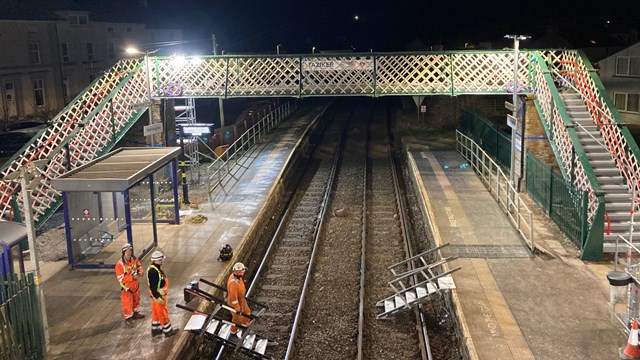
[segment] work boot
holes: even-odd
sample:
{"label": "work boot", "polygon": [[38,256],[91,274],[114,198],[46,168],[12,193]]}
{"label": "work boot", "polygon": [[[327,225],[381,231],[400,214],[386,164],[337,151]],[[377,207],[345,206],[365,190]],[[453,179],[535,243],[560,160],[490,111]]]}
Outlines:
{"label": "work boot", "polygon": [[138,312],[134,312],[133,316],[131,318],[135,320],[137,319],[141,319],[145,318],[145,315],[141,314]]}
{"label": "work boot", "polygon": [[164,332],[160,329],[152,329],[151,332],[152,337],[154,337],[158,335],[160,335]]}
{"label": "work boot", "polygon": [[175,328],[171,328],[169,331],[165,332],[164,331],[165,338],[167,338],[177,334],[179,331],[179,329]]}

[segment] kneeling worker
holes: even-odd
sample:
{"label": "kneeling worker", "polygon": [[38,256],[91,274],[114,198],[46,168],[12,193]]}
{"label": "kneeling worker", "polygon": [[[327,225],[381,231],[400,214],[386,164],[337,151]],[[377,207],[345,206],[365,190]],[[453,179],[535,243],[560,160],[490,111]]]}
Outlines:
{"label": "kneeling worker", "polygon": [[[237,313],[232,313],[232,322],[237,325],[247,326],[250,322],[250,318],[239,314],[239,312],[248,315],[252,314],[246,299],[246,290],[243,278],[246,268],[243,263],[237,262],[233,267],[233,271],[230,275],[227,283],[228,299],[227,301],[229,306],[233,307]],[[242,332],[235,325],[231,330],[232,334],[242,337]]]}
{"label": "kneeling worker", "polygon": [[154,251],[151,257],[152,262],[147,271],[149,287],[149,292],[152,302],[152,337],[164,333],[165,337],[169,337],[174,335],[178,332],[178,328],[173,328],[169,320],[168,311],[167,298],[169,286],[169,280],[161,268],[165,256],[159,251]]}

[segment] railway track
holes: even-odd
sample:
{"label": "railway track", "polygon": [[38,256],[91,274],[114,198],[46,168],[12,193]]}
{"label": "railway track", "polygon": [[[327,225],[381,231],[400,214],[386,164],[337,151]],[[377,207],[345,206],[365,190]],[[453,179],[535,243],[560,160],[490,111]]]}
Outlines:
{"label": "railway track", "polygon": [[[371,99],[358,101],[358,107],[339,106],[307,164],[306,169],[259,266],[254,275],[247,296],[269,307],[251,327],[251,331],[266,336],[275,343],[268,347],[267,356],[277,359],[431,359],[425,318],[419,309],[407,309],[384,321],[376,318],[383,311],[375,305],[381,300],[393,294],[388,282],[393,277],[388,267],[413,255],[414,247],[410,239],[409,220],[405,220],[405,196],[398,177],[390,145],[386,102],[378,101],[375,109]],[[233,358],[235,353],[218,351],[218,358]]]}

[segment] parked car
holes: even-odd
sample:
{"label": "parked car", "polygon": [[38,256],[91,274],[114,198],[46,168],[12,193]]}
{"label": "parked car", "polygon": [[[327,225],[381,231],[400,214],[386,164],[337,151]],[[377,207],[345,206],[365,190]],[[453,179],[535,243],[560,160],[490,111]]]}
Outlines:
{"label": "parked car", "polygon": [[34,137],[28,133],[24,133],[19,131],[11,131],[9,132],[0,133],[0,157],[5,158],[11,157]]}
{"label": "parked car", "polygon": [[40,130],[47,127],[49,125],[45,122],[36,120],[27,120],[23,121],[18,121],[9,123],[4,126],[3,132],[18,132],[23,133],[27,135],[35,136]]}

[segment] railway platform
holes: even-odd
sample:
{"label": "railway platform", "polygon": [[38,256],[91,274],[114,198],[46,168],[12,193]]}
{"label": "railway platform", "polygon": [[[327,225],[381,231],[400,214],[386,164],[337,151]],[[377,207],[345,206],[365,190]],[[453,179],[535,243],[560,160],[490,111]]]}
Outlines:
{"label": "railway platform", "polygon": [[[298,141],[313,119],[326,110],[326,104],[318,104],[308,112],[299,112],[294,114],[271,133],[252,153],[244,164],[212,194],[210,203],[204,202],[200,204],[200,210],[194,214],[204,215],[207,219],[204,223],[189,223],[189,216],[181,218],[181,225],[158,224],[158,249],[167,257],[162,267],[170,280],[169,301],[169,316],[173,326],[183,329],[191,314],[176,307],[176,303],[184,303],[183,289],[190,281],[202,278],[218,284],[227,277],[234,262],[243,260],[242,245],[244,238],[253,231],[256,222],[274,193],[283,170],[296,148]],[[113,269],[71,271],[66,261],[42,263],[41,270],[43,275],[45,300],[48,317],[49,349],[46,354],[46,359],[127,359],[133,357],[147,359],[176,359],[181,346],[190,334],[183,330],[176,336],[165,338],[161,336],[151,337],[151,307],[145,278],[140,278],[141,298],[141,313],[147,316],[143,319],[135,320],[132,327],[125,324],[120,304],[120,291]],[[219,249],[226,244],[230,244],[234,250],[234,258],[227,262],[218,262]],[[150,256],[141,261],[145,269],[150,265]]]}
{"label": "railway platform", "polygon": [[[543,254],[531,255],[511,224],[471,169],[455,167],[464,162],[453,146],[438,148],[407,138],[407,154],[415,164],[414,175],[438,241],[447,244],[451,254],[460,256],[455,265],[463,268],[453,275],[456,285],[453,296],[457,314],[462,321],[462,335],[473,359],[614,359],[627,338],[610,323],[606,279],[607,265],[583,263],[560,239],[561,235],[544,218],[540,211],[534,215],[536,241],[547,250]],[[183,329],[192,315],[174,306],[184,302],[182,288],[191,281],[201,278],[220,284],[228,275],[232,263],[250,257],[243,250],[243,246],[265,212],[299,139],[314,116],[323,111],[320,106],[310,113],[294,115],[271,134],[259,147],[248,164],[213,194],[211,203],[202,203],[198,213],[207,217],[207,221],[200,224],[163,225],[159,232],[159,248],[167,257],[163,268],[170,279],[169,314],[173,325]],[[124,359],[133,356],[149,359],[176,359],[190,334],[184,330],[172,338],[150,337],[150,302],[145,291],[141,293],[142,312],[147,318],[135,321],[132,327],[125,325],[120,306],[120,294],[113,270],[70,270],[66,262],[43,263],[42,269],[49,327],[49,359]],[[235,257],[229,262],[217,262],[218,250],[227,242],[235,249]],[[149,266],[149,259],[144,259],[143,268]],[[147,289],[143,279],[140,288]]]}
{"label": "railway platform", "polygon": [[429,146],[412,138],[405,138],[404,143],[423,202],[432,223],[435,240],[438,244],[449,243],[442,255],[457,255],[456,265],[462,268],[453,274],[456,287],[453,297],[458,317],[462,320],[461,333],[474,359],[614,359],[618,357],[618,348],[624,346],[627,337],[610,321],[609,292],[605,273],[614,267],[599,263],[589,264],[580,260],[577,251],[553,223],[531,203],[528,208],[535,208],[533,226],[536,246],[541,248],[541,254],[532,255],[524,241],[470,166],[462,165],[467,162],[456,150],[454,144]]}

